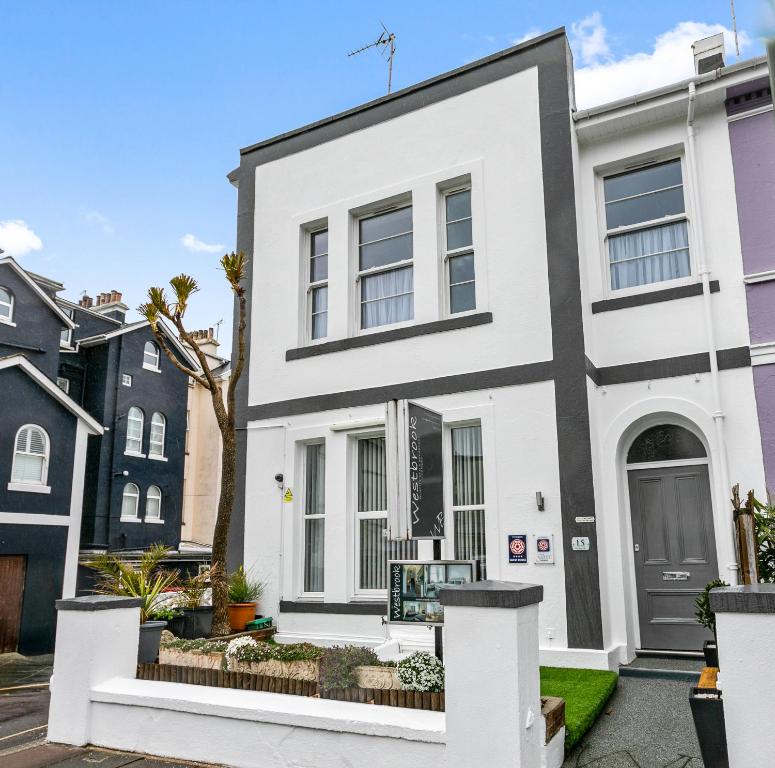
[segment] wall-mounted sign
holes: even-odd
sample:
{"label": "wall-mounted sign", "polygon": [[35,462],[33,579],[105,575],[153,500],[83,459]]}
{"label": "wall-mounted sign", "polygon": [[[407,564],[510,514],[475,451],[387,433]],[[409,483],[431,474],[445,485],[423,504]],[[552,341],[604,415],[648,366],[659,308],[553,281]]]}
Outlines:
{"label": "wall-mounted sign", "polygon": [[595,523],[595,516],[578,516],[574,518],[576,523]]}
{"label": "wall-mounted sign", "polygon": [[527,535],[523,534],[510,534],[508,537],[508,562],[511,563],[523,564],[527,563]]}
{"label": "wall-mounted sign", "polygon": [[572,537],[572,550],[577,551],[586,551],[590,549],[590,537]]}
{"label": "wall-mounted sign", "polygon": [[439,592],[443,587],[464,584],[475,580],[476,569],[474,561],[432,561],[428,562],[406,561],[389,561],[388,619],[390,623],[407,624],[443,625],[443,608],[439,599]]}
{"label": "wall-mounted sign", "polygon": [[284,493],[283,496],[283,500],[285,503],[289,503],[293,501],[293,494],[291,489],[287,488]]}
{"label": "wall-mounted sign", "polygon": [[386,403],[386,423],[388,536],[391,540],[406,539],[444,539],[443,464],[443,420],[441,414],[406,400],[397,400]]}
{"label": "wall-mounted sign", "polygon": [[535,549],[535,563],[540,564],[552,564],[555,562],[554,557],[554,551],[553,534],[547,535],[537,535],[534,537]]}

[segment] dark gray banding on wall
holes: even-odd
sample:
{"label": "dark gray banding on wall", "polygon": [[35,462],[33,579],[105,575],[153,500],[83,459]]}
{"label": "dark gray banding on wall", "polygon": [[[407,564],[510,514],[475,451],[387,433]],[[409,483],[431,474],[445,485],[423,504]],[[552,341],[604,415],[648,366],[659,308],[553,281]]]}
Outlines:
{"label": "dark gray banding on wall", "polygon": [[[589,360],[587,374],[596,385],[605,386],[689,375],[710,372],[710,360],[707,352],[679,356],[597,368]],[[727,370],[750,367],[751,363],[749,347],[739,347],[717,351],[717,363],[720,370]]]}
{"label": "dark gray banding on wall", "polygon": [[321,602],[287,601],[280,601],[280,613],[306,613],[352,615],[369,615],[382,616],[387,614],[387,607],[385,602],[372,603],[366,602],[335,603]]}
{"label": "dark gray banding on wall", "polygon": [[[420,398],[552,380],[554,376],[554,364],[550,361],[541,362],[490,370],[401,383],[359,390],[351,390],[251,406],[245,408],[246,421],[251,421],[382,403],[392,399]],[[246,422],[238,422],[242,427]]]}
{"label": "dark gray banding on wall", "polygon": [[[572,64],[563,28],[370,103],[241,150],[240,167],[228,176],[239,188],[237,247],[253,260],[256,167],[405,114],[537,66],[551,315],[554,358],[558,363],[555,388],[559,470],[561,485],[568,638],[570,648],[603,648],[595,525],[577,526],[574,517],[595,515],[578,256],[576,229],[569,93]],[[252,406],[247,405],[251,322],[248,316],[246,375],[237,387],[237,424],[244,425],[246,421],[377,402],[393,397],[417,397],[498,386],[508,376],[496,371],[496,383],[487,380],[487,372],[445,377],[428,382],[417,382]],[[238,451],[238,486],[230,533],[230,563],[240,563],[244,552],[244,493],[246,433],[241,430]],[[515,368],[525,371],[535,368],[535,377],[513,383],[550,379],[553,363],[538,363]],[[576,534],[591,537],[592,546],[589,552],[570,552],[570,538]],[[254,262],[245,281],[249,314]]]}
{"label": "dark gray banding on wall", "polygon": [[[589,410],[587,395],[585,346],[582,313],[571,134],[572,126],[569,92],[572,80],[573,65],[567,39],[563,34],[541,47],[547,56],[538,72],[546,242],[553,353],[556,365],[555,388],[555,409],[557,430],[567,631],[567,646],[574,648],[602,649],[604,645],[601,609],[596,524],[576,522],[577,517],[595,517],[595,500],[593,480]],[[581,535],[590,538],[589,551],[572,551],[571,537]]]}
{"label": "dark gray banding on wall", "polygon": [[[593,302],[591,306],[593,314],[675,300],[690,297],[701,296],[703,292],[703,286],[701,282],[692,284],[620,297]],[[720,291],[720,285],[718,279],[709,282],[710,293],[716,293]]]}
{"label": "dark gray banding on wall", "polygon": [[328,342],[292,349],[286,351],[286,361],[301,359],[400,340],[436,333],[466,328],[490,323],[494,320],[491,312],[482,312],[425,323],[353,337],[349,337]]}

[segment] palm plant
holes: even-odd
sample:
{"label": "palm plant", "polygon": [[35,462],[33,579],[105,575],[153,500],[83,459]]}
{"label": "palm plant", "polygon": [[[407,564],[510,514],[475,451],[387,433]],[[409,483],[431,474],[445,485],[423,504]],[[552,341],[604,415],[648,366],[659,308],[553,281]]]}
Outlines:
{"label": "palm plant", "polygon": [[[237,304],[235,358],[225,397],[220,383],[212,372],[206,356],[183,323],[190,298],[200,289],[194,277],[184,274],[171,278],[170,285],[174,295],[170,299],[162,287],[151,287],[148,292],[148,301],[137,309],[149,322],[156,341],[174,366],[205,388],[210,394],[214,413],[222,437],[221,478],[220,493],[212,546],[211,575],[214,635],[229,634],[228,599],[228,577],[226,567],[227,543],[237,481],[236,400],[236,388],[245,364],[247,313],[246,289],[243,284],[246,274],[247,260],[243,252],[223,255],[220,264]],[[162,319],[171,322],[183,342],[190,348],[197,359],[200,369],[195,370],[185,365],[171,349],[160,325]]]}
{"label": "palm plant", "polygon": [[100,594],[133,597],[142,599],[140,620],[141,624],[149,620],[161,607],[163,591],[176,584],[179,577],[179,571],[161,569],[161,563],[168,554],[169,549],[160,544],[154,544],[142,554],[139,563],[136,567],[113,554],[107,553],[100,554],[85,564],[97,572],[96,592]]}

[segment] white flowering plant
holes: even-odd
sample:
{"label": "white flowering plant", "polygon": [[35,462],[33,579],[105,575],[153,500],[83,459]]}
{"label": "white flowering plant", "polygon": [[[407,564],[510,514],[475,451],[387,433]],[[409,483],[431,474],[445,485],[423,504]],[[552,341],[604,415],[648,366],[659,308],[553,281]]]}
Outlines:
{"label": "white flowering plant", "polygon": [[411,691],[426,692],[440,692],[444,690],[444,667],[442,662],[435,656],[428,652],[420,651],[411,654],[397,663],[397,675],[402,689]]}
{"label": "white flowering plant", "polygon": [[243,636],[234,639],[229,642],[225,652],[227,664],[230,668],[233,663],[239,660],[245,650],[257,646],[257,642],[251,637],[247,636]]}

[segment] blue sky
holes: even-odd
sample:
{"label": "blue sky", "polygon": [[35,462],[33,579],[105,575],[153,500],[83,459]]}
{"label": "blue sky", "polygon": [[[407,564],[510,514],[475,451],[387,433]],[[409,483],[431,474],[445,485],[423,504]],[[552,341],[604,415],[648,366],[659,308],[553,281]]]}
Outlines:
{"label": "blue sky", "polygon": [[[345,53],[378,36],[380,18],[398,36],[393,89],[401,88],[503,48],[527,36],[566,25],[574,49],[580,105],[587,105],[677,79],[691,72],[691,40],[731,25],[729,0],[627,2],[535,0],[503,2],[394,2],[278,3],[225,0],[218,2],[123,2],[0,0],[2,47],[0,75],[0,244],[27,268],[64,281],[68,299],[117,288],[133,309],[144,299],[145,289],[185,270],[203,285],[191,311],[190,327],[206,327],[224,318],[221,339],[230,340],[231,301],[216,262],[219,255],[234,246],[236,223],[236,192],[224,178],[238,163],[238,148],[384,94],[387,66],[374,50],[350,60]],[[761,54],[762,6],[755,0],[737,0],[737,18],[743,44],[742,59]],[[727,61],[737,60],[729,37]]]}

